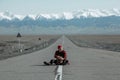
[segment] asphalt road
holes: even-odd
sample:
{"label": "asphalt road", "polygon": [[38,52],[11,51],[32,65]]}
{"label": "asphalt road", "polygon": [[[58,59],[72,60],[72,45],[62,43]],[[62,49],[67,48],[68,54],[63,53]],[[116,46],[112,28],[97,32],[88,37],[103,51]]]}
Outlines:
{"label": "asphalt road", "polygon": [[68,58],[70,62],[70,65],[63,66],[63,80],[120,80],[120,53],[116,52],[101,50],[87,48],[83,48],[75,46],[72,42],[65,37],[64,36],[64,40],[62,36],[56,43],[45,49],[29,54],[16,57],[5,60],[0,61],[0,80],[54,80],[55,75],[54,74],[56,73],[54,73],[56,66],[45,66],[43,65],[43,61],[48,61],[52,58],[53,58],[54,53],[57,48],[57,45],[60,44],[65,43],[63,44],[64,48],[68,54]]}

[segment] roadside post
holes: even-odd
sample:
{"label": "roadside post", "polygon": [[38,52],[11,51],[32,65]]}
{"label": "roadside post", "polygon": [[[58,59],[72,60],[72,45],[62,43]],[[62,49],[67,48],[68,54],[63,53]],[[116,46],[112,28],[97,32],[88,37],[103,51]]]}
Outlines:
{"label": "roadside post", "polygon": [[22,37],[20,33],[18,33],[17,36],[16,36],[18,40],[19,52],[22,52],[21,45],[21,37]]}

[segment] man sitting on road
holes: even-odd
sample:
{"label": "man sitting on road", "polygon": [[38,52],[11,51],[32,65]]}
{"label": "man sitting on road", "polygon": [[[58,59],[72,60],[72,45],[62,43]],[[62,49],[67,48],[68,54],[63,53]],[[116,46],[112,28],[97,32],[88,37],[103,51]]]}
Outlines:
{"label": "man sitting on road", "polygon": [[58,45],[58,50],[55,52],[54,57],[55,58],[57,59],[53,59],[49,61],[51,62],[46,62],[45,60],[44,64],[47,65],[53,65],[51,64],[60,65],[64,65],[69,64],[69,61],[67,59],[67,55],[66,51],[64,51],[62,46],[60,45]]}

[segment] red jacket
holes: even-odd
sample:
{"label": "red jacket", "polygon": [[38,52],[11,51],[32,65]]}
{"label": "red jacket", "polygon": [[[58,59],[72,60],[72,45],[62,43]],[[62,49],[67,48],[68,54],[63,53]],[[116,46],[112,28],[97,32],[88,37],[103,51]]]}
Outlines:
{"label": "red jacket", "polygon": [[60,56],[64,58],[66,61],[67,57],[67,54],[64,50],[60,52],[57,50],[55,53],[54,57],[57,58],[56,56]]}

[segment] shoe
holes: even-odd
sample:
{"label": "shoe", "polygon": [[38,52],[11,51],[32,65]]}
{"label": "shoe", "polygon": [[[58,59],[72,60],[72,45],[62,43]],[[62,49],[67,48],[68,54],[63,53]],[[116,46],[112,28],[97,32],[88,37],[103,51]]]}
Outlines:
{"label": "shoe", "polygon": [[42,62],[46,65],[51,65],[47,62]]}

